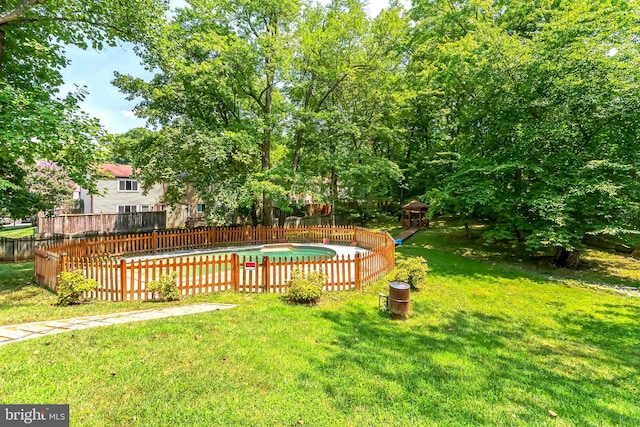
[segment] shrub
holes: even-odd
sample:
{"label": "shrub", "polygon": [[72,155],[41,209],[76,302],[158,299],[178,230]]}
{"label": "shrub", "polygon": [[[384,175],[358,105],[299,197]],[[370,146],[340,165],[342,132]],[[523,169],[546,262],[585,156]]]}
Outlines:
{"label": "shrub", "polygon": [[158,279],[147,284],[147,290],[157,294],[160,300],[165,301],[175,301],[181,299],[182,293],[175,283],[178,276],[177,272],[171,272],[173,273],[163,275]]}
{"label": "shrub", "polygon": [[59,281],[58,280],[57,300],[56,304],[60,306],[67,306],[72,304],[76,304],[81,300],[83,293],[94,290],[98,286],[98,282],[92,279],[87,278],[81,270],[76,270],[72,271],[67,271],[63,272],[58,275]]}
{"label": "shrub", "polygon": [[429,268],[425,259],[421,257],[409,257],[397,261],[393,274],[393,280],[405,282],[409,284],[412,290],[419,290],[427,283],[427,275]]}
{"label": "shrub", "polygon": [[314,304],[320,299],[322,292],[323,285],[328,281],[328,275],[315,272],[306,273],[300,269],[292,269],[290,280],[286,282],[287,291],[284,296],[285,300],[293,303]]}

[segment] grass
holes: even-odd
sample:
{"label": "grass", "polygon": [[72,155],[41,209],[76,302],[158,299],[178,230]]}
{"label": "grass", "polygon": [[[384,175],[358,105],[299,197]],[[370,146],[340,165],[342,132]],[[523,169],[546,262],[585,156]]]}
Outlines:
{"label": "grass", "polygon": [[[360,292],[329,294],[315,307],[288,305],[275,295],[219,294],[198,299],[240,303],[233,310],[77,331],[0,347],[0,403],[70,403],[72,425],[101,426],[309,425],[314,426],[534,425],[639,425],[640,417],[640,300],[605,290],[581,287],[572,281],[550,280],[534,268],[530,271],[505,262],[468,259],[448,250],[427,247],[445,231],[436,228],[422,232],[397,250],[399,256],[425,256],[431,268],[429,284],[423,291],[412,294],[411,317],[405,322],[393,321],[377,309],[377,292],[385,292],[386,282],[381,281]],[[21,309],[8,301],[21,301],[30,311],[63,317],[99,304],[71,307],[69,312],[49,306],[45,289],[23,286],[29,277],[30,264],[0,266],[1,318]],[[134,304],[110,305],[118,310]]]}
{"label": "grass", "polygon": [[16,239],[31,236],[37,234],[37,227],[27,226],[23,227],[17,226],[19,227],[4,228],[0,230],[0,237],[3,237]]}
{"label": "grass", "polygon": [[[594,248],[589,248],[581,250],[581,258],[589,264],[591,268],[578,270],[560,269],[550,264],[549,255],[542,253],[530,254],[526,252],[523,244],[516,242],[496,242],[489,244],[479,237],[488,225],[476,222],[471,224],[472,239],[468,239],[463,225],[458,220],[437,220],[431,222],[432,226],[427,232],[420,233],[407,241],[403,246],[410,251],[417,249],[433,249],[461,255],[465,257],[488,262],[495,262],[534,274],[547,279],[556,280],[574,284],[592,284],[608,286],[624,286],[634,288],[640,288],[640,261],[628,255]],[[397,228],[388,229],[392,235],[399,234],[401,230]]]}
{"label": "grass", "polygon": [[[46,288],[32,283],[33,271],[33,262],[15,264],[0,264],[0,325],[6,325],[79,316],[124,311],[157,308],[191,303],[202,300],[197,298],[192,298],[177,302],[100,302],[96,301],[89,304],[82,304],[74,306],[62,307],[55,306],[56,294]],[[233,295],[225,294],[218,298],[229,298]]]}

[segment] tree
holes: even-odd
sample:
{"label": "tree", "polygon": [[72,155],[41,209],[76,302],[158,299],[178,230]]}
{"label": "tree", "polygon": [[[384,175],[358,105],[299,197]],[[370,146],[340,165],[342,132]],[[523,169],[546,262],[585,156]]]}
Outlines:
{"label": "tree", "polygon": [[[159,129],[147,137],[119,139],[119,144],[126,147],[143,183],[169,182],[168,203],[179,203],[186,185],[197,185],[199,194],[211,209],[209,217],[217,222],[229,222],[234,213],[252,214],[254,223],[258,222],[256,211],[262,210],[262,224],[270,225],[272,206],[287,210],[299,195],[315,195],[314,200],[337,202],[338,198],[367,212],[396,195],[401,174],[394,157],[395,145],[401,144],[400,132],[394,132],[394,112],[398,109],[401,68],[396,43],[405,35],[408,24],[398,4],[373,22],[367,18],[360,0],[335,0],[326,6],[305,4],[292,0],[281,0],[273,2],[208,0],[190,4],[179,12],[162,30],[162,35],[146,41],[142,53],[147,67],[159,71],[149,82],[118,74],[114,84],[131,97],[141,97],[137,112]],[[372,181],[366,177],[374,170],[379,179]]]}
{"label": "tree", "polygon": [[490,3],[478,1],[425,3],[414,10],[416,47],[413,61],[422,65],[418,85],[445,118],[426,132],[432,137],[449,138],[449,148],[460,156],[449,165],[453,172],[444,177],[443,189],[431,193],[442,206],[450,206],[471,216],[494,219],[497,224],[489,237],[525,239],[530,249],[556,247],[555,260],[559,266],[577,267],[582,240],[586,234],[616,234],[637,226],[640,215],[638,178],[640,174],[638,73],[637,36],[638,32],[637,7],[633,2],[529,2],[519,1]]}
{"label": "tree", "polygon": [[59,71],[69,63],[64,54],[64,45],[75,45],[85,49],[90,45],[100,50],[104,44],[114,45],[117,40],[138,41],[141,35],[152,31],[167,7],[164,0],[138,0],[123,2],[112,0],[98,1],[82,0],[63,1],[31,0],[2,0],[0,4],[0,136],[0,189],[9,195],[0,202],[0,215],[23,217],[30,209],[30,197],[24,181],[26,167],[33,165],[39,159],[47,159],[59,165],[77,182],[92,189],[91,170],[101,149],[95,142],[101,131],[98,121],[81,112],[78,105],[85,95],[83,88],[63,96],[58,93],[63,81]]}
{"label": "tree", "polygon": [[134,166],[145,166],[140,175],[144,182],[169,181],[174,190],[166,200],[170,203],[178,202],[187,182],[195,183],[217,221],[224,221],[226,216],[238,209],[254,212],[261,202],[263,223],[270,225],[273,198],[286,198],[286,192],[272,172],[274,147],[284,115],[278,82],[284,76],[289,59],[288,39],[294,22],[299,18],[300,3],[294,0],[264,1],[228,1],[208,0],[191,4],[177,13],[174,19],[163,28],[161,36],[147,40],[142,53],[147,67],[159,70],[150,82],[121,75],[116,76],[115,84],[126,93],[143,99],[137,110],[139,115],[162,127],[154,143],[146,141],[142,145],[148,152],[137,151],[133,159]]}
{"label": "tree", "polygon": [[25,179],[25,183],[29,191],[33,196],[32,215],[42,211],[49,215],[53,215],[58,208],[65,209],[70,209],[75,207],[73,196],[76,185],[70,178],[66,172],[53,162],[45,161],[41,161],[28,169],[29,172]]}
{"label": "tree", "polygon": [[386,203],[396,196],[401,174],[393,153],[401,138],[395,123],[395,112],[400,108],[402,88],[401,52],[395,48],[402,43],[408,24],[402,15],[404,11],[397,4],[372,21],[367,19],[360,1],[335,1],[325,7],[309,9],[302,25],[298,29],[298,46],[288,92],[294,108],[294,143],[291,147],[293,169],[295,173],[294,189],[301,189],[300,183],[308,184],[304,191],[317,194],[335,208],[344,205],[364,222],[379,209],[379,203]]}

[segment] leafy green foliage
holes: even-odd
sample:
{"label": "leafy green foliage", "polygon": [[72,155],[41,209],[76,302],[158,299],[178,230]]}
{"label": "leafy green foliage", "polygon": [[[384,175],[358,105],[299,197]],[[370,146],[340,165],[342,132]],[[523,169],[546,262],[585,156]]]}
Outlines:
{"label": "leafy green foliage", "polygon": [[76,182],[89,189],[94,189],[94,165],[100,158],[102,147],[95,143],[102,133],[98,120],[90,117],[79,109],[79,104],[87,94],[83,87],[67,94],[59,93],[63,82],[60,70],[69,64],[64,52],[66,44],[85,48],[90,45],[99,50],[106,44],[114,46],[118,40],[136,42],[151,31],[162,17],[167,3],[163,0],[137,0],[122,2],[116,0],[94,1],[87,0],[53,1],[22,0],[0,2],[0,139],[0,189],[6,197],[0,198],[0,216],[19,218],[33,214],[34,201],[25,184],[26,169],[37,161],[46,159],[56,163]]}
{"label": "leafy green foliage", "polygon": [[489,239],[523,239],[531,250],[555,246],[561,251],[577,251],[585,234],[637,229],[640,223],[640,153],[638,136],[640,129],[638,86],[640,77],[636,38],[640,26],[634,17],[638,7],[631,2],[508,2],[486,3],[437,1],[419,5],[412,12],[416,25],[414,31],[415,49],[411,64],[417,96],[422,104],[436,107],[433,119],[420,126],[427,137],[459,156],[448,163],[435,163],[436,155],[427,156],[425,163],[432,162],[441,174],[441,179],[425,188],[435,207],[467,216],[497,221]]}
{"label": "leafy green foliage", "polygon": [[58,277],[57,301],[57,305],[62,306],[66,306],[80,302],[85,292],[91,291],[98,287],[98,282],[85,276],[82,270],[75,270],[73,271],[69,271],[61,272]]}
{"label": "leafy green foliage", "polygon": [[[190,3],[160,29],[161,36],[146,41],[142,53],[145,64],[158,73],[149,81],[118,74],[114,84],[130,96],[142,98],[136,113],[161,129],[156,132],[133,131],[114,141],[114,151],[140,169],[139,178],[148,186],[161,180],[169,183],[168,204],[179,203],[189,185],[195,185],[199,196],[211,207],[210,221],[217,224],[228,223],[240,212],[258,221],[256,212],[262,212],[262,221],[268,225],[271,206],[287,210],[310,195],[316,203],[353,205],[363,219],[369,217],[379,203],[392,203],[403,175],[395,157],[403,132],[394,130],[394,115],[402,97],[395,96],[402,72],[395,47],[409,25],[398,5],[372,21],[367,19],[362,1],[338,0],[324,6],[290,0],[264,1],[206,1]],[[368,179],[374,172],[377,180]]]}
{"label": "leafy green foliage", "polygon": [[321,296],[323,291],[323,287],[326,283],[328,279],[327,275],[316,272],[310,272],[306,273],[302,270],[297,268],[291,271],[291,278],[286,284],[286,292],[283,299],[292,303],[313,304],[317,303]]}
{"label": "leafy green foliage", "polygon": [[176,301],[181,299],[182,293],[176,284],[176,280],[178,276],[178,272],[173,272],[169,274],[163,274],[158,280],[152,281],[147,284],[147,290],[157,295],[161,301]]}
{"label": "leafy green foliage", "polygon": [[393,280],[408,283],[411,287],[412,290],[420,290],[427,284],[427,275],[430,270],[424,257],[408,257],[397,260],[392,275]]}

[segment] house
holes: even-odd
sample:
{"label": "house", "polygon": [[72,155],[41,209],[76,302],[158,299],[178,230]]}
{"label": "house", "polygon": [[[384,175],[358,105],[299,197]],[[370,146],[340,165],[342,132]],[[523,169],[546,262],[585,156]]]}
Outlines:
{"label": "house", "polygon": [[103,172],[103,178],[97,181],[98,194],[91,194],[85,189],[80,189],[80,198],[83,202],[84,208],[84,213],[120,213],[143,212],[163,210],[162,197],[164,193],[162,184],[155,184],[148,192],[144,193],[139,182],[132,177],[132,169],[131,165],[107,164],[101,165]]}
{"label": "house", "polygon": [[[190,182],[185,182],[185,193],[180,202],[167,210],[167,227],[177,228],[185,226],[189,228],[197,226],[202,226],[206,225],[205,215],[206,209],[206,205],[198,195],[195,186]],[[164,191],[166,191],[168,183],[163,184]]]}
{"label": "house", "polygon": [[166,228],[180,228],[186,225],[204,225],[205,205],[197,196],[194,186],[187,183],[185,196],[176,206],[169,208],[164,205],[163,197],[167,189],[167,183],[158,183],[153,185],[148,192],[144,193],[141,184],[132,177],[132,169],[131,165],[111,164],[100,165],[103,171],[103,178],[97,181],[98,194],[91,194],[85,189],[80,189],[80,198],[83,202],[84,208],[84,213],[124,213],[158,211],[167,210]]}

